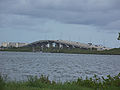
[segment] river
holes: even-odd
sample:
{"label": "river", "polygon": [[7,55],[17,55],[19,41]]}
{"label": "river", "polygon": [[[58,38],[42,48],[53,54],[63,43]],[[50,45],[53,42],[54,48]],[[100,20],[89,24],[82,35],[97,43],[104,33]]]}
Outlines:
{"label": "river", "polygon": [[95,74],[99,76],[104,76],[104,77],[109,74],[113,76],[114,75],[118,75],[116,74],[120,73],[120,55],[100,55],[82,54],[72,54],[54,53],[42,53],[36,52],[38,53],[28,52],[0,52],[0,73],[7,75],[8,79],[11,80],[17,80],[15,81],[23,80],[27,80],[27,77],[32,75],[33,76],[37,76],[44,75],[49,76],[49,78],[50,80],[61,81],[61,82],[75,80],[79,77],[81,77],[85,78],[86,76],[91,77]]}

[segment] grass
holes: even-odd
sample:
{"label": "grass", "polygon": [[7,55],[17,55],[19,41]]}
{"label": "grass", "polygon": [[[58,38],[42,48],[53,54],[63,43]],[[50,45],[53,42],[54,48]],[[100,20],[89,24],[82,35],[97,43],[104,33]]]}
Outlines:
{"label": "grass", "polygon": [[30,47],[25,48],[27,47],[17,47],[19,48],[15,47],[10,47],[12,48],[5,48],[2,50],[0,50],[1,51],[7,51],[20,52],[32,52],[32,48]]}
{"label": "grass", "polygon": [[115,48],[108,50],[99,51],[95,50],[95,49],[91,51],[90,49],[84,49],[75,48],[71,49],[60,49],[56,50],[58,49],[44,50],[44,52],[60,53],[64,53],[77,54],[93,54],[106,55],[120,55],[120,48]]}
{"label": "grass", "polygon": [[3,90],[5,86],[5,79],[1,74],[0,76],[0,90]]}
{"label": "grass", "polygon": [[[54,48],[50,48],[40,49],[40,47],[36,47],[36,51],[37,49],[39,53],[39,49],[40,50],[43,52],[58,53],[63,53],[78,54],[92,54],[107,55],[120,55],[120,48],[116,48],[108,50],[100,51],[96,51],[98,50],[94,49],[92,51],[89,49],[84,49],[80,48],[82,49],[78,48],[69,49],[69,48],[64,49],[66,48],[62,49]],[[32,52],[32,50],[33,52],[32,47],[21,47],[17,48],[13,47],[15,48],[6,48],[3,50],[0,51],[8,51],[23,52]]]}
{"label": "grass", "polygon": [[102,77],[100,78],[96,75],[95,74],[93,78],[87,78],[86,76],[86,79],[79,78],[75,81],[71,81],[71,82],[68,81],[63,83],[52,81],[50,81],[48,77],[41,75],[42,76],[38,78],[37,76],[33,77],[29,77],[27,81],[17,81],[19,82],[11,81],[5,81],[5,79],[1,74],[0,77],[0,90],[120,90],[120,74],[117,75],[113,77],[112,78],[109,74],[107,77],[107,78]]}

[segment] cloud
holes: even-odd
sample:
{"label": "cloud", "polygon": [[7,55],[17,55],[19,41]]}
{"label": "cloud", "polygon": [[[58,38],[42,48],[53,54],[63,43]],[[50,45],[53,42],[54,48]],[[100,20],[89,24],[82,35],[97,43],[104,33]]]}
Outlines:
{"label": "cloud", "polygon": [[[41,26],[46,22],[49,20],[53,20],[59,22],[67,24],[74,24],[87,25],[99,27],[105,29],[114,30],[118,30],[120,27],[118,24],[120,20],[120,4],[119,6],[120,0],[0,0],[0,27],[11,27],[11,26],[20,28],[31,29],[28,27],[32,27],[34,29],[40,29],[40,25]],[[36,27],[38,28],[35,28]]]}
{"label": "cloud", "polygon": [[116,21],[111,22],[107,24],[105,28],[110,29],[115,29],[120,30],[120,20],[116,20]]}

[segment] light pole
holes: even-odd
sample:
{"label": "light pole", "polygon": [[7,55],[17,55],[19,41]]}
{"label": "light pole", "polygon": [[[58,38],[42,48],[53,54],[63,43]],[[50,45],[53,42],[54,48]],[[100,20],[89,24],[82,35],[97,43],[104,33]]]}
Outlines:
{"label": "light pole", "polygon": [[119,35],[117,39],[120,40],[120,32]]}

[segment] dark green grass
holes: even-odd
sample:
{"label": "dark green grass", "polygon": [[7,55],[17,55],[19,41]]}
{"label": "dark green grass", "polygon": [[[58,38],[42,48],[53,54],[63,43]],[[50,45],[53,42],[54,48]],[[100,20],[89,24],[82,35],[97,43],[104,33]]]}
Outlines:
{"label": "dark green grass", "polygon": [[71,82],[68,81],[63,83],[52,81],[49,80],[48,77],[41,75],[42,76],[38,78],[37,76],[33,77],[32,76],[27,79],[29,80],[25,81],[21,81],[17,82],[13,81],[14,82],[10,81],[12,82],[5,81],[4,77],[2,76],[0,76],[0,90],[120,90],[120,74],[116,75],[118,76],[110,77],[112,76],[108,75],[107,78],[102,77],[100,78],[97,76],[95,74],[93,78],[87,78],[87,76],[85,80],[81,78],[79,78],[75,81],[71,81]]}
{"label": "dark green grass", "polygon": [[[48,50],[49,52],[56,53],[64,53],[77,54],[93,54],[106,55],[120,55],[120,48],[116,48],[108,50],[98,51],[94,49],[92,51],[89,49],[84,50],[86,49],[73,48],[75,49],[63,49],[55,50],[57,49]],[[44,51],[45,51],[45,50],[44,49]],[[47,53],[47,50],[46,51]]]}
{"label": "dark green grass", "polygon": [[[70,49],[68,48],[64,49],[52,48],[48,48],[42,49],[42,50],[38,47],[36,47],[36,51],[39,52],[41,50],[43,52],[56,53],[63,53],[78,54],[92,54],[107,55],[120,55],[120,48],[116,48],[108,50],[101,51],[97,51],[97,50],[93,48],[92,51],[90,49],[86,49],[74,48]],[[22,47],[18,48],[7,48],[3,50],[0,51],[7,51],[22,52],[32,52],[33,50],[33,48],[31,47]]]}
{"label": "dark green grass", "polygon": [[17,47],[12,47],[10,48],[5,48],[2,50],[0,50],[1,51],[5,51],[18,52],[32,52],[32,48],[30,47],[23,47],[15,48]]}

